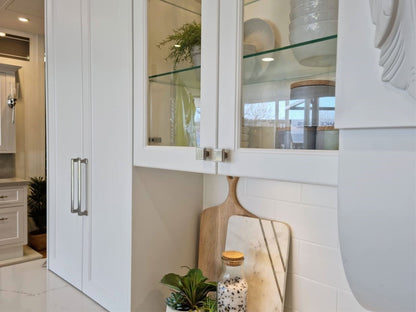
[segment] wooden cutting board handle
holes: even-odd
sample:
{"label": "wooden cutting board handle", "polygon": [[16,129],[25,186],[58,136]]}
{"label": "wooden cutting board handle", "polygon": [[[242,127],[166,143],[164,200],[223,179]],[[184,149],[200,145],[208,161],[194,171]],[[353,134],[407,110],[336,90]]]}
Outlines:
{"label": "wooden cutting board handle", "polygon": [[204,209],[201,215],[200,228],[199,247],[198,266],[209,280],[217,281],[220,276],[222,268],[221,254],[224,251],[228,224],[228,219],[233,215],[238,215],[252,217],[257,217],[245,209],[239,202],[236,191],[239,178],[227,176],[228,185],[229,189],[227,197],[223,203],[217,206]]}

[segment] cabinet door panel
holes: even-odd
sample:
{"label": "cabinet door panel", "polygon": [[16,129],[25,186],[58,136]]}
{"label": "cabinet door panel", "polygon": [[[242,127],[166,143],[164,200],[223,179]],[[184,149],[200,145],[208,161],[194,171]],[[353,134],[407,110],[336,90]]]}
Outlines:
{"label": "cabinet door panel", "polygon": [[25,234],[24,227],[27,223],[25,222],[26,212],[25,206],[21,205],[23,206],[9,207],[0,209],[0,244],[1,246],[10,244],[14,244],[25,241],[24,232]]}
{"label": "cabinet door panel", "polygon": [[[83,291],[110,311],[130,311],[131,265],[131,211],[132,203],[131,196],[132,184],[132,88],[131,84],[132,70],[131,23],[131,4],[129,0],[91,0],[86,12],[90,11],[91,48],[91,91],[93,95],[85,126],[85,156],[88,160],[87,169],[87,198],[88,216],[84,216]],[[108,45],[108,36],[113,33],[112,44]]]}
{"label": "cabinet door panel", "polygon": [[[8,96],[10,92],[11,85],[15,85],[15,73],[7,71],[3,72],[0,72],[0,93],[1,97],[0,102],[0,122],[1,126],[0,135],[0,153],[16,153],[16,127],[12,120],[13,116],[12,115],[13,110],[8,106],[7,101]],[[16,66],[16,71],[18,68]]]}
{"label": "cabinet door panel", "polygon": [[[338,132],[333,129],[334,117],[334,93],[336,38],[336,28],[321,38],[307,38],[302,42],[294,42],[289,24],[290,1],[267,1],[220,0],[220,25],[224,26],[221,30],[219,38],[220,44],[218,135],[218,148],[230,150],[230,159],[218,165],[218,174],[257,177],[298,182],[335,185],[337,181],[337,151],[326,151],[338,148]],[[309,63],[305,65],[303,59],[298,55],[300,50],[302,56],[312,51],[318,54],[311,62],[325,62],[318,65]],[[294,96],[293,88],[312,87],[313,91]],[[322,137],[328,137],[326,144],[318,144],[318,131]],[[323,149],[318,151],[312,149]]]}
{"label": "cabinet door panel", "polygon": [[[216,148],[216,129],[218,82],[218,38],[219,26],[218,19],[219,1],[203,0],[202,4],[192,0],[180,1],[134,0],[134,35],[135,83],[134,90],[135,112],[134,165],[141,166],[210,173],[214,173],[216,168],[214,163],[196,159],[196,146]],[[181,45],[171,41],[163,45],[159,44],[176,30],[190,23],[201,24],[201,66],[186,59],[174,65],[174,61],[165,59],[173,49],[181,49]]]}
{"label": "cabinet door panel", "polygon": [[81,1],[50,0],[46,1],[47,9],[47,46],[48,120],[48,263],[50,269],[76,287],[82,289],[82,218],[77,215],[71,213],[71,158],[82,157],[83,128],[82,119],[83,114],[82,81],[83,64],[82,59],[81,24]]}

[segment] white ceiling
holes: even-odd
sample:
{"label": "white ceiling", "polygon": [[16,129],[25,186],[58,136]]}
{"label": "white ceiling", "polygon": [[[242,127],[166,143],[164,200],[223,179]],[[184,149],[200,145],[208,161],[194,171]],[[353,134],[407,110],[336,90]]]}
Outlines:
{"label": "white ceiling", "polygon": [[[10,29],[26,32],[40,34],[44,34],[44,0],[0,0],[0,27]],[[18,17],[25,17],[31,20],[27,23],[23,23],[18,20]]]}

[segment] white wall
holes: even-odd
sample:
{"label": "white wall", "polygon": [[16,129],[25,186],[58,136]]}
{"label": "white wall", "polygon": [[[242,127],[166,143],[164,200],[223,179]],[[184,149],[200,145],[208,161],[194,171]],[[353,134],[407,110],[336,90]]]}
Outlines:
{"label": "white wall", "polygon": [[44,61],[44,36],[5,29],[0,27],[0,31],[30,38],[30,61],[25,61],[0,57],[0,63],[16,65],[23,67],[17,72],[19,73],[21,96],[16,105],[16,176],[22,178],[28,178],[34,176],[45,176],[45,104]]}
{"label": "white wall", "polygon": [[[339,249],[337,221],[337,188],[333,187],[258,179],[240,178],[237,190],[239,200],[244,207],[259,217],[287,222],[292,228],[292,240],[287,289],[286,306],[285,312],[359,312],[366,311],[356,301],[350,291],[344,272]],[[204,175],[204,209],[219,204],[225,199],[228,189],[225,176]]]}
{"label": "white wall", "polygon": [[196,267],[199,225],[199,216],[202,210],[202,175],[200,174],[134,167],[133,172],[133,222],[132,297],[132,311],[143,312],[159,312],[165,309],[165,299],[171,292],[159,282],[164,275],[171,272],[183,275],[187,271],[180,266]]}

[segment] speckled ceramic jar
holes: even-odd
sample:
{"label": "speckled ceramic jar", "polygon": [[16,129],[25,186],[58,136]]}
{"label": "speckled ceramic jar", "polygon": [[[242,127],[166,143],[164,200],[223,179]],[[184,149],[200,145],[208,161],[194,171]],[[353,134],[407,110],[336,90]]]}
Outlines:
{"label": "speckled ceramic jar", "polygon": [[226,251],[222,253],[223,266],[223,270],[220,281],[218,282],[217,293],[218,312],[247,312],[247,299],[248,285],[246,280],[244,279],[242,266],[244,261],[244,256],[241,252],[235,251]]}

